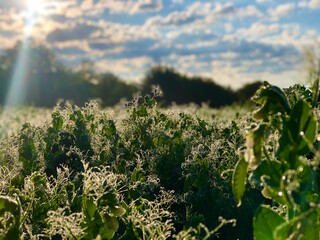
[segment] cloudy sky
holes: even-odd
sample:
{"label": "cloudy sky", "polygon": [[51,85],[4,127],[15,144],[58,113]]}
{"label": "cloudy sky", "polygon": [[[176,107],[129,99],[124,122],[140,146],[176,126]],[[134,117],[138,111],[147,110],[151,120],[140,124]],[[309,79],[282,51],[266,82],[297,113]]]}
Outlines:
{"label": "cloudy sky", "polygon": [[186,0],[7,0],[0,0],[0,50],[14,46],[15,42],[28,36],[49,47],[56,55],[58,59],[69,65],[76,66],[83,60],[93,60],[97,71],[110,71],[129,81],[138,81],[149,67],[156,64],[166,64],[174,67],[181,72],[191,75],[199,75],[212,78],[218,83],[235,88],[259,78],[281,86],[288,86],[294,83],[305,81],[304,60],[303,54],[306,48],[320,42],[320,0],[291,1],[279,0],[226,1],[220,0],[203,1]]}

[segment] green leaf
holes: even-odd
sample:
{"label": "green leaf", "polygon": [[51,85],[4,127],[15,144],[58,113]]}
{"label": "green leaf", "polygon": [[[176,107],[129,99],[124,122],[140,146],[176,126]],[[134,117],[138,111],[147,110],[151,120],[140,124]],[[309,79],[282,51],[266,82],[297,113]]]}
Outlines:
{"label": "green leaf", "polygon": [[118,230],[119,226],[119,222],[116,217],[111,217],[111,216],[107,214],[105,217],[106,225],[108,228],[109,229],[115,232]]}
{"label": "green leaf", "polygon": [[276,239],[288,239],[311,240],[309,239],[315,240],[319,240],[320,228],[318,222],[318,215],[316,211],[311,210],[311,211],[306,214],[303,214],[299,216],[292,219],[288,222],[279,226],[276,231],[275,234]]}
{"label": "green leaf", "polygon": [[255,162],[258,163],[261,161],[262,151],[262,149],[264,141],[264,134],[266,126],[267,125],[261,124],[254,130],[254,143],[253,150],[255,158]]}
{"label": "green leaf", "polygon": [[11,198],[7,196],[0,196],[0,214],[3,214],[5,212],[10,212],[14,215],[20,214],[19,213],[19,205],[16,201]]}
{"label": "green leaf", "polygon": [[247,163],[244,158],[241,158],[236,165],[236,166],[233,173],[232,180],[232,188],[233,194],[235,198],[238,203],[238,208],[241,204],[241,199],[245,191],[245,187],[247,174],[249,165],[248,161]]}
{"label": "green leaf", "polygon": [[285,219],[273,210],[267,206],[263,205],[258,208],[258,209],[253,220],[254,234],[254,239],[257,240],[271,240],[276,239],[274,236],[275,231],[278,226],[285,223]]}
{"label": "green leaf", "polygon": [[96,240],[112,239],[113,238],[115,233],[114,231],[109,229],[106,227],[102,227],[102,229],[101,227],[99,232],[101,233],[97,236]]}
{"label": "green leaf", "polygon": [[9,212],[13,215],[11,219],[10,218],[9,223],[7,226],[3,226],[2,222],[0,225],[1,228],[6,228],[4,233],[3,231],[1,237],[0,235],[0,239],[19,239],[20,231],[19,226],[20,228],[20,207],[17,201],[7,196],[0,196],[0,215],[4,215],[5,212]]}
{"label": "green leaf", "polygon": [[97,206],[96,206],[91,198],[87,198],[85,202],[85,212],[86,216],[90,219],[90,222],[93,218],[94,219],[95,214],[97,210]]}
{"label": "green leaf", "polygon": [[281,188],[279,187],[275,187],[265,186],[261,192],[264,197],[273,201],[274,202],[276,202],[281,205],[286,205],[288,204],[288,200],[285,198]]}
{"label": "green leaf", "polygon": [[133,182],[142,181],[146,180],[145,179],[145,174],[142,170],[135,168],[133,171],[131,178]]}
{"label": "green leaf", "polygon": [[[257,168],[253,171],[250,177],[250,181],[253,181],[257,186],[262,185],[262,184],[264,182],[268,185],[272,187],[279,186],[280,184],[281,179],[282,175],[282,167],[280,162],[278,161],[268,161],[264,160],[262,161],[261,161]],[[263,180],[263,182],[262,182],[262,178]]]}
{"label": "green leaf", "polygon": [[142,117],[147,117],[148,115],[148,113],[147,108],[143,105],[142,105],[136,110],[135,114],[136,112],[137,116]]}
{"label": "green leaf", "polygon": [[290,162],[291,167],[296,167],[298,155],[306,154],[309,150],[309,144],[313,144],[315,140],[317,132],[317,123],[315,115],[311,107],[303,100],[300,100],[294,107],[290,116],[289,120],[285,122],[281,136],[279,140],[279,145],[278,154],[281,160]]}
{"label": "green leaf", "polygon": [[268,84],[270,83],[264,82],[264,85],[257,91],[255,95],[252,99],[256,103],[261,105],[261,107],[253,113],[253,116],[257,119],[261,119],[265,121],[266,121],[270,118],[269,117],[280,112],[281,113],[289,113],[291,108],[288,100],[284,92],[278,87]]}
{"label": "green leaf", "polygon": [[63,119],[60,113],[61,112],[53,112],[52,115],[52,122],[53,128],[57,131],[61,129],[63,125]]}
{"label": "green leaf", "polygon": [[246,147],[245,158],[247,162],[249,162],[251,167],[255,167],[256,166],[260,163],[262,155],[262,149],[264,141],[264,133],[266,128],[266,124],[261,124],[247,134],[246,139]]}
{"label": "green leaf", "polygon": [[118,205],[119,201],[118,202],[117,196],[114,190],[112,189],[108,189],[103,195],[99,197],[98,202],[98,206],[114,206]]}
{"label": "green leaf", "polygon": [[126,210],[122,207],[118,206],[111,207],[110,205],[110,210],[114,216],[119,217],[125,214]]}

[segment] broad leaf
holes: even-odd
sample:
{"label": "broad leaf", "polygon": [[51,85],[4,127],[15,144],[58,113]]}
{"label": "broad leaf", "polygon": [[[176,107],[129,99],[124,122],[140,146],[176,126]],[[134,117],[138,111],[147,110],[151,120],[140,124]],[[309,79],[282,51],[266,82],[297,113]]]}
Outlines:
{"label": "broad leaf", "polygon": [[9,212],[12,214],[12,218],[8,220],[9,225],[5,226],[4,227],[3,222],[1,222],[0,227],[3,228],[7,228],[2,231],[2,235],[0,236],[0,240],[4,239],[19,239],[20,231],[19,227],[20,225],[20,207],[17,201],[7,196],[0,196],[0,213],[1,217],[6,213],[4,212]]}
{"label": "broad leaf", "polygon": [[279,87],[273,86],[266,82],[265,81],[264,86],[263,86],[257,91],[255,95],[252,99],[256,103],[261,105],[261,107],[253,113],[253,116],[257,119],[261,119],[265,121],[267,121],[271,115],[273,115],[279,113],[279,112],[284,113],[289,113],[290,111],[290,105],[288,100],[285,94]]}
{"label": "broad leaf", "polygon": [[306,154],[309,150],[309,144],[313,144],[315,140],[317,132],[317,123],[315,115],[312,110],[312,109],[306,102],[302,100],[297,103],[294,107],[288,121],[284,123],[284,127],[279,141],[279,145],[278,154],[281,160],[288,161],[290,162],[291,167],[295,167],[298,155]]}
{"label": "broad leaf", "polygon": [[264,160],[262,161],[261,161],[257,168],[252,172],[250,179],[252,181],[258,186],[262,184],[262,179],[267,184],[272,187],[280,186],[279,185],[281,180],[282,174],[282,167],[280,162],[278,161],[268,161]]}
{"label": "broad leaf", "polygon": [[116,232],[118,230],[119,226],[119,222],[116,217],[111,217],[111,216],[107,214],[106,216],[105,214],[105,219],[106,223],[105,221],[107,227],[114,232]]}
{"label": "broad leaf", "polygon": [[254,232],[254,239],[257,240],[271,240],[276,239],[274,235],[276,228],[282,224],[285,223],[285,219],[273,210],[267,206],[263,205],[261,206],[260,206],[256,212],[253,222]]}
{"label": "broad leaf", "polygon": [[264,133],[266,128],[266,124],[261,124],[247,134],[246,139],[246,148],[245,157],[246,161],[250,163],[250,167],[255,167],[260,163],[262,155],[262,149],[264,141]]}
{"label": "broad leaf", "polygon": [[290,236],[290,239],[309,240],[319,240],[320,238],[319,233],[320,235],[320,228],[318,222],[318,215],[316,211],[312,211],[307,214],[301,215],[292,219],[288,222],[279,226],[276,230],[274,236],[275,234],[276,239],[288,239]]}
{"label": "broad leaf", "polygon": [[7,196],[0,196],[0,214],[2,214],[7,211],[12,213],[13,215],[17,215],[19,212],[19,207],[18,202]]}
{"label": "broad leaf", "polygon": [[238,206],[242,205],[241,204],[241,199],[245,191],[245,187],[247,174],[249,165],[248,161],[247,163],[244,158],[241,158],[236,165],[236,166],[233,173],[232,180],[232,188],[233,194],[235,198],[238,203]]}
{"label": "broad leaf", "polygon": [[122,207],[118,206],[115,206],[111,207],[110,205],[110,209],[113,215],[117,217],[119,217],[125,214],[126,210]]}
{"label": "broad leaf", "polygon": [[90,221],[94,219],[95,214],[97,210],[97,207],[91,198],[87,198],[85,202],[84,211],[87,217]]}

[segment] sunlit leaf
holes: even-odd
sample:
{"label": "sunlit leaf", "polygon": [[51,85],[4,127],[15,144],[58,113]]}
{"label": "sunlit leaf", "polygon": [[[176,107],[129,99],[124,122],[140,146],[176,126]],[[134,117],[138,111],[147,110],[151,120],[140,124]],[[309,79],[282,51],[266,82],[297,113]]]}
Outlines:
{"label": "sunlit leaf", "polygon": [[238,202],[238,206],[240,206],[242,197],[245,191],[245,187],[247,174],[249,165],[248,161],[247,163],[244,158],[241,158],[238,162],[234,170],[232,178],[232,188],[233,194],[237,202]]}
{"label": "sunlit leaf", "polygon": [[262,151],[264,140],[264,134],[266,126],[267,125],[261,124],[254,129],[249,132],[246,137],[246,148],[245,157],[246,161],[250,163],[250,167],[254,167],[258,165],[260,163],[262,155]]}
{"label": "sunlit leaf", "polygon": [[112,213],[114,216],[119,217],[125,214],[126,210],[122,207],[118,206],[111,207],[110,205],[110,209]]}
{"label": "sunlit leaf", "polygon": [[284,92],[278,87],[268,84],[270,83],[264,82],[264,85],[257,91],[255,96],[252,98],[254,102],[262,106],[254,112],[253,115],[256,119],[261,119],[265,121],[267,121],[269,117],[280,112],[281,113],[289,113],[290,111],[290,105],[288,100]]}
{"label": "sunlit leaf", "polygon": [[88,198],[87,200],[86,198],[85,205],[86,203],[85,208],[85,212],[87,216],[90,220],[93,219],[97,210],[97,206],[94,204],[93,200]]}

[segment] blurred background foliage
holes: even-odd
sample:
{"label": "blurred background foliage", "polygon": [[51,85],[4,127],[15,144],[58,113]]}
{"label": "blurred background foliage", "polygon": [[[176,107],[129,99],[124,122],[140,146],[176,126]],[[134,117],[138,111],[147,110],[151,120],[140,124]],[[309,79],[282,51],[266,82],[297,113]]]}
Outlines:
{"label": "blurred background foliage", "polygon": [[[61,99],[70,101],[77,105],[82,106],[90,100],[95,99],[99,101],[102,107],[113,106],[122,99],[130,100],[137,93],[150,93],[154,85],[160,86],[164,94],[157,100],[164,106],[170,105],[173,101],[177,104],[187,104],[192,102],[198,104],[205,102],[211,107],[220,107],[237,103],[245,103],[261,85],[260,81],[250,83],[237,90],[235,90],[218,85],[211,79],[207,79],[200,77],[190,77],[180,73],[173,68],[162,65],[154,66],[149,69],[142,80],[140,84],[130,84],[112,73],[108,72],[96,73],[94,63],[87,61],[83,62],[79,68],[75,69],[64,65],[56,59],[55,55],[47,48],[41,45],[31,44],[29,47],[28,71],[25,73],[24,78],[26,95],[24,104],[40,107],[53,107]],[[4,106],[21,45],[17,44],[14,48],[5,50],[0,57],[0,104]]]}

